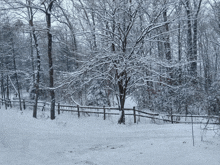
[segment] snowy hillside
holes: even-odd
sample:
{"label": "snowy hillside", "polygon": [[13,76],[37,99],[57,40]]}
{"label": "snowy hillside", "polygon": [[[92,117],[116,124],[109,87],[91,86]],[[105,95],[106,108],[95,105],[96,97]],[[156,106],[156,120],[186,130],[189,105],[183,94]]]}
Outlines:
{"label": "snowy hillside", "polygon": [[0,165],[72,165],[76,164],[83,165],[168,165],[220,165],[220,138],[214,135],[213,131],[207,132],[203,142],[201,142],[201,134],[200,125],[195,125],[195,146],[192,146],[191,125],[183,124],[166,124],[156,125],[146,121],[137,125],[133,124],[123,125],[119,125],[111,118],[105,121],[100,117],[83,117],[79,119],[69,113],[64,113],[59,116],[53,121],[44,117],[39,113],[39,119],[32,119],[32,111],[25,111],[21,114],[19,111],[11,109],[9,110],[0,109]]}

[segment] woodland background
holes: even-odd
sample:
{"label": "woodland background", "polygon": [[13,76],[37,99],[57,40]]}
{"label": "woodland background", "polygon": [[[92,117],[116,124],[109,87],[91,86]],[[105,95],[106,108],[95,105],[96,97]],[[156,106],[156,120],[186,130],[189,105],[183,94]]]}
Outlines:
{"label": "woodland background", "polygon": [[107,106],[118,106],[122,111],[122,115],[119,121],[123,122],[123,111],[126,98],[131,97],[137,102],[139,109],[146,109],[156,112],[187,114],[210,114],[219,115],[220,99],[220,76],[219,72],[220,66],[220,4],[219,0],[0,0],[0,75],[1,95],[2,99],[10,99],[15,93],[20,101],[25,93],[29,93],[29,98],[36,100],[33,109],[33,117],[36,117],[38,100],[51,101],[51,119],[55,119],[55,103],[60,102],[72,104]]}

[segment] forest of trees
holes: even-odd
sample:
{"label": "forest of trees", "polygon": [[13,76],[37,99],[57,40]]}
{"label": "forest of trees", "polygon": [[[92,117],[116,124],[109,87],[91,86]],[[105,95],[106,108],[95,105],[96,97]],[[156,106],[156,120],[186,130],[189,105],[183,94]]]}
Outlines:
{"label": "forest of trees", "polygon": [[148,109],[156,112],[177,113],[186,114],[190,113],[197,114],[202,113],[219,115],[220,99],[220,2],[216,0],[0,0],[0,73],[1,95],[2,99],[10,99],[11,95],[16,93],[20,102],[20,109],[22,109],[21,102],[21,92],[28,92],[31,98],[35,100],[35,105],[33,109],[33,117],[37,116],[37,104],[39,99],[51,101],[51,119],[55,119],[55,102],[61,102],[75,104],[103,106],[117,106],[123,111],[118,123],[123,123],[124,104],[127,97],[132,97],[137,103],[139,108]]}

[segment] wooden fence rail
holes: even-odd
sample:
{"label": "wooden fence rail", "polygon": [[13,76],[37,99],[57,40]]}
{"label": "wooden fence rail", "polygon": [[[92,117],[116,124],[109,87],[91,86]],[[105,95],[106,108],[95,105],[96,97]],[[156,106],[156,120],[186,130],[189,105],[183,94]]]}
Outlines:
{"label": "wooden fence rail", "polygon": [[[191,115],[171,114],[165,114],[161,115],[157,113],[151,113],[139,110],[138,110],[135,107],[131,108],[124,108],[125,114],[125,116],[133,116],[134,120],[134,123],[137,123],[137,117],[145,118],[149,118],[155,121],[157,120],[160,121],[174,123],[192,123],[188,121],[186,121],[174,120],[174,117],[179,118],[194,118],[209,119],[204,122],[200,121],[193,121],[193,124],[198,124],[207,123],[207,121],[211,120],[213,121],[208,124],[220,124],[220,116],[197,115]],[[55,106],[58,113],[58,115],[62,112],[72,112],[77,113],[78,117],[80,117],[80,115],[84,113],[89,115],[90,114],[94,114],[103,115],[103,119],[106,120],[106,115],[120,115],[120,111],[118,108],[114,107],[108,107],[102,106],[104,107],[89,106],[69,105],[62,104],[58,103],[57,102]],[[3,106],[4,103],[7,109],[7,107],[12,107],[12,105],[14,105],[19,104],[19,100],[4,100],[0,98],[0,102]],[[32,100],[24,100],[23,98],[22,102],[23,106],[23,109],[26,109],[26,107],[33,107],[34,105],[34,101]],[[38,107],[42,108],[42,110],[45,110],[45,105],[50,106],[50,103],[41,101],[38,102]]]}

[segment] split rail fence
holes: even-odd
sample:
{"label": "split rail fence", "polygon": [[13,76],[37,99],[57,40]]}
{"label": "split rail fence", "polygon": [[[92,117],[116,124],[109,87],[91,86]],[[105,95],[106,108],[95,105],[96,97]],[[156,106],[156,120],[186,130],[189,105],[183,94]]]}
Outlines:
{"label": "split rail fence", "polygon": [[[156,122],[156,121],[160,121],[174,123],[183,123],[190,124],[188,123],[199,124],[220,124],[220,116],[208,115],[193,115],[171,114],[161,114],[149,112],[144,112],[146,111],[139,110],[134,107],[132,108],[124,108],[125,114],[125,116],[133,116],[133,119],[134,123],[137,123],[137,119],[144,118],[149,118]],[[56,110],[58,114],[59,115],[64,112],[72,112],[77,114],[79,119],[81,114],[86,114],[90,117],[90,114],[95,114],[102,115],[104,120],[106,120],[107,115],[115,115],[119,116],[120,112],[119,108],[113,107],[108,107],[102,106],[104,107],[86,106],[72,105],[68,105],[57,103],[56,104]],[[5,100],[0,98],[0,106],[5,106],[6,110],[8,107],[19,106],[19,100]],[[26,100],[22,99],[22,107],[24,110],[28,107],[31,107],[30,108],[34,106],[34,101],[32,100]],[[38,103],[38,107],[43,109],[41,110],[44,111],[50,107],[50,103],[46,102],[40,101]]]}

